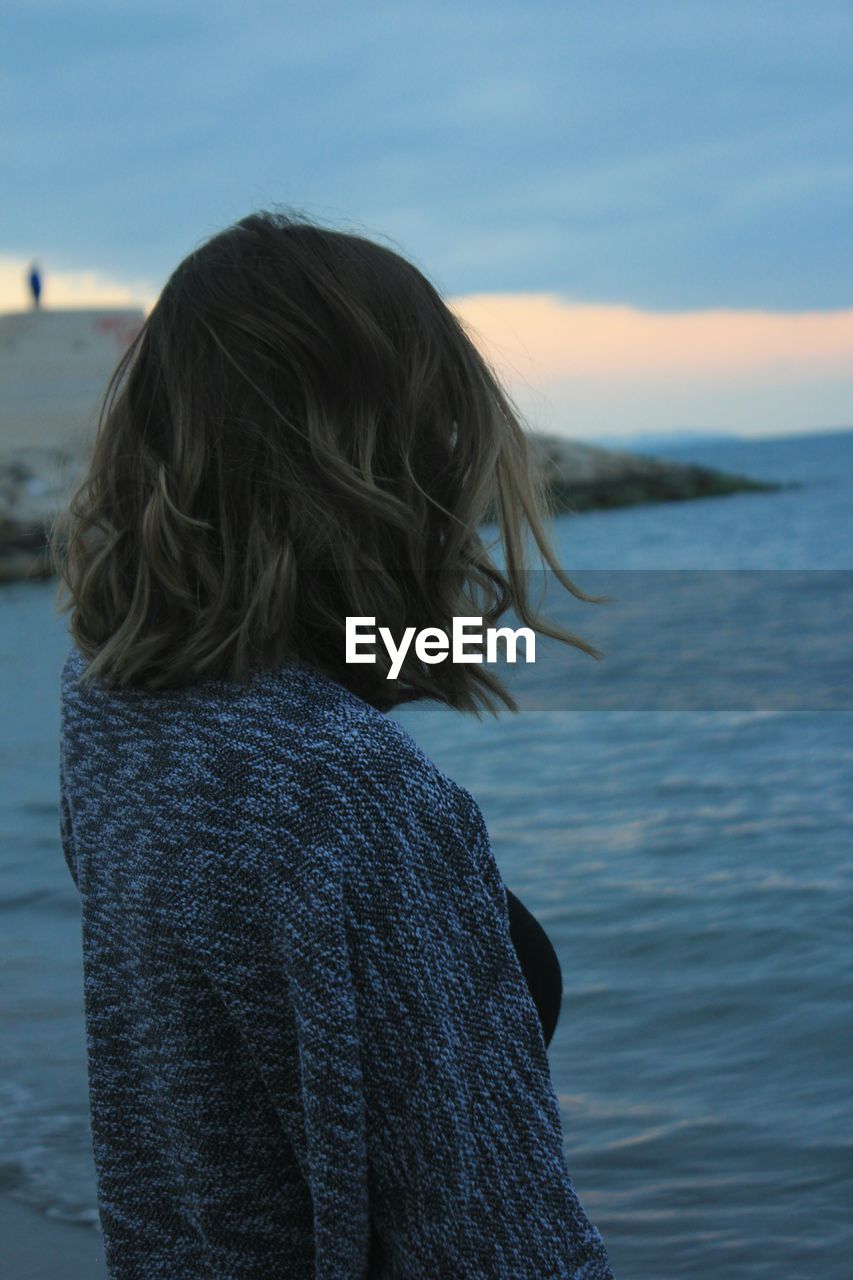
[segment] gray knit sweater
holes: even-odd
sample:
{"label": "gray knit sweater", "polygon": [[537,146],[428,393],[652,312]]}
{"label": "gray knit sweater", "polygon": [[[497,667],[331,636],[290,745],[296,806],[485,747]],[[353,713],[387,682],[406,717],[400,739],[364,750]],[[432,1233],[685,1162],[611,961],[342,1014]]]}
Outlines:
{"label": "gray knit sweater", "polygon": [[566,1166],[560,1117],[538,1016],[509,935],[505,891],[480,811],[471,795],[438,770],[400,725],[319,672],[298,663],[253,673],[248,684],[209,679],[168,693],[77,686],[86,662],[73,646],[62,672],[61,832],[65,856],[81,897],[90,1101],[100,1215],[110,1276],[122,1280],[504,1280],[612,1280],[604,1245],[581,1205]]}

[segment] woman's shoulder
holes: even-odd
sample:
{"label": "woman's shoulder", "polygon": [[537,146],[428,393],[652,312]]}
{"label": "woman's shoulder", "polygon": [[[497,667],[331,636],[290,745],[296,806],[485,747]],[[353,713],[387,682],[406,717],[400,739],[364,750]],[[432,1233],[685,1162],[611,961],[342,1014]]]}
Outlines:
{"label": "woman's shoulder", "polygon": [[410,732],[388,712],[380,711],[324,673],[300,664],[289,664],[273,674],[268,710],[271,745],[280,767],[297,766],[302,777],[314,775],[320,782],[333,782],[342,794],[368,797],[381,792],[387,799],[409,804],[467,809],[475,803],[469,793],[448,777],[424,751]]}

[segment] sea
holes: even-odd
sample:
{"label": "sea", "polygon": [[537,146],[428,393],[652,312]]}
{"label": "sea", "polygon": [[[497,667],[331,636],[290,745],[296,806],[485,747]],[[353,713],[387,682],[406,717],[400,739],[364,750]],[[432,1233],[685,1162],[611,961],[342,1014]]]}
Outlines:
{"label": "sea", "polygon": [[[394,712],[443,770],[472,791],[484,812],[503,879],[543,924],[560,958],[565,996],[548,1057],[562,1116],[567,1166],[582,1204],[605,1238],[616,1280],[850,1280],[853,1275],[853,659],[853,430],[795,436],[658,444],[652,452],[784,484],[784,489],[560,516],[553,524],[560,565],[580,587],[596,591],[595,572],[625,574],[626,595],[650,582],[676,586],[680,604],[645,610],[656,624],[634,663],[635,625],[611,626],[604,660],[572,651],[573,697],[565,697],[565,667],[517,712],[479,718],[418,704]],[[87,1104],[79,904],[61,853],[58,831],[58,682],[68,647],[67,616],[54,612],[54,582],[0,587],[0,682],[2,686],[0,900],[0,1198],[9,1204],[95,1232],[97,1212]],[[750,608],[752,588],[738,597],[736,653],[773,670],[771,682],[731,680],[733,657],[703,665],[699,700],[686,697],[691,668],[677,666],[667,686],[659,674],[672,655],[703,654],[713,639],[706,602],[733,581],[785,586],[764,637],[766,610]],[[576,634],[587,635],[597,606],[574,600],[567,616]],[[607,696],[583,700],[587,671],[612,671]]]}

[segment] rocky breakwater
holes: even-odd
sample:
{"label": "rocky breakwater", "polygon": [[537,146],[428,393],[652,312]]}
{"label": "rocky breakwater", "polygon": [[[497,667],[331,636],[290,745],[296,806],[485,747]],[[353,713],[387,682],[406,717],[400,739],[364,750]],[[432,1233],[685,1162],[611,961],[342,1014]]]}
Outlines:
{"label": "rocky breakwater", "polygon": [[[549,436],[535,436],[533,446],[536,464],[543,469],[553,511],[578,511],[722,495],[744,490],[774,489],[781,487],[695,465],[679,463],[596,447],[577,441]],[[65,506],[87,463],[87,449],[80,446],[29,445],[0,451],[0,583],[48,577],[53,574],[45,535],[56,513]]]}
{"label": "rocky breakwater", "polygon": [[557,512],[572,512],[727,495],[741,491],[777,490],[783,486],[717,470],[708,466],[634,454],[626,451],[609,449],[566,438],[543,435],[533,437],[534,457],[543,474],[553,510]]}
{"label": "rocky breakwater", "polygon": [[47,532],[57,512],[67,504],[75,480],[79,477],[82,460],[71,451],[47,446],[31,446],[2,451],[0,455],[0,583],[4,583],[53,576],[53,568],[48,555]]}

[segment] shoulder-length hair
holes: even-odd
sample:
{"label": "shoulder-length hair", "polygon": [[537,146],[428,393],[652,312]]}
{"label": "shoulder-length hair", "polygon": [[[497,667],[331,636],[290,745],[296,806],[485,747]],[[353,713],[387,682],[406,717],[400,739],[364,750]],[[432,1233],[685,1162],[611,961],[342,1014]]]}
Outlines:
{"label": "shoulder-length hair", "polygon": [[[245,682],[253,670],[295,660],[317,667],[382,710],[415,698],[430,698],[467,712],[517,707],[505,686],[484,664],[422,663],[412,645],[396,680],[387,679],[391,659],[378,644],[375,665],[345,663],[345,618],[372,617],[398,638],[406,627],[451,629],[453,616],[479,615],[490,627],[511,608],[525,625],[600,658],[594,647],[538,615],[529,598],[526,552],[531,534],[546,568],[577,598],[596,603],[561,571],[544,529],[546,496],[531,461],[520,414],[464,328],[420,270],[395,252],[364,237],[326,228],[293,210],[255,212],[203,242],[178,265],[106,387],[87,471],[48,532],[60,613],[71,609],[70,633],[89,663],[82,679],[158,691],[211,677]],[[497,523],[506,567],[497,568],[479,531],[486,518]]]}

